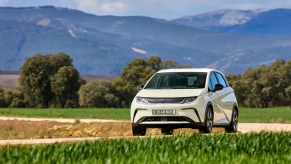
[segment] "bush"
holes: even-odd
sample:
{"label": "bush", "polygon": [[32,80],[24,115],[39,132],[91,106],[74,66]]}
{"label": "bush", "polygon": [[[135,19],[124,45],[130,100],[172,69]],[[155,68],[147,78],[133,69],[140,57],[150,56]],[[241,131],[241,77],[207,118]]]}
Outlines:
{"label": "bush", "polygon": [[82,86],[81,87],[79,91],[80,100],[79,101],[81,107],[118,107],[119,105],[119,99],[114,94],[114,90],[110,82],[105,80],[92,80],[94,81],[90,81],[89,83]]}

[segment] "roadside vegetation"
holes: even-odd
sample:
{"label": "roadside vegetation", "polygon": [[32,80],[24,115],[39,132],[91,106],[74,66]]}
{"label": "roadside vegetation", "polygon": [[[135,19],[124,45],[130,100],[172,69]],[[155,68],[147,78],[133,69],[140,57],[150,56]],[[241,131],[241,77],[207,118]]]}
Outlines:
{"label": "roadside vegetation", "polygon": [[[171,60],[163,60],[156,56],[150,56],[146,59],[141,58],[137,58],[130,62],[122,70],[119,77],[117,77],[111,81],[105,80],[93,80],[87,83],[80,77],[78,71],[74,66],[71,57],[64,53],[59,53],[55,54],[37,54],[26,59],[20,70],[20,86],[9,90],[0,89],[0,107],[5,108],[91,108],[128,108],[132,100],[137,92],[136,88],[138,85],[145,84],[148,79],[156,72],[162,69],[175,68],[184,68],[189,66],[180,64]],[[282,60],[277,60],[269,66],[264,65],[256,68],[250,68],[243,73],[238,75],[228,75],[227,77],[231,86],[234,88],[240,107],[263,108],[285,106],[291,107],[291,60],[286,61]]]}
{"label": "roadside vegetation", "polygon": [[271,108],[240,108],[239,118],[239,122],[250,123],[291,123],[291,108],[289,107],[275,107]]}
{"label": "roadside vegetation", "polygon": [[291,159],[291,133],[253,133],[240,135],[226,134],[202,135],[192,134],[194,135],[182,135],[171,137],[160,137],[154,138],[132,139],[106,140],[82,142],[69,144],[56,144],[37,146],[39,145],[29,146],[5,146],[0,148],[0,163],[289,163]]}
{"label": "roadside vegetation", "polygon": [[138,58],[129,63],[121,72],[120,76],[111,81],[103,80],[94,80],[87,83],[80,77],[78,71],[73,65],[73,61],[70,56],[64,53],[51,54],[45,55],[40,53],[26,59],[20,70],[20,86],[4,92],[0,85],[0,107],[19,108],[66,108],[89,107],[129,107],[132,100],[137,91],[136,89],[137,85],[143,84],[158,70],[170,68],[182,68],[190,66],[178,64],[177,62],[170,60],[162,60],[156,56],[150,56],[146,59]]}
{"label": "roadside vegetation", "polygon": [[[30,117],[37,118],[73,118],[77,119],[86,118],[101,119],[124,120],[130,120],[130,110],[127,108],[76,108],[78,109],[72,108],[52,108],[48,109],[28,108],[24,109],[20,108],[0,108],[0,116]],[[261,108],[245,108],[241,107],[239,111],[239,123],[291,123],[291,109],[288,107]]]}
{"label": "roadside vegetation", "polygon": [[35,108],[24,108],[26,109],[18,108],[0,108],[0,116],[8,116],[25,117],[46,118],[73,118],[77,119],[86,118],[103,119],[124,120],[129,120],[130,118],[130,112],[128,108],[75,108],[51,108],[47,109]]}
{"label": "roadside vegetation", "polygon": [[233,88],[235,92],[240,106],[248,107],[265,108],[279,106],[287,106],[291,107],[291,60],[286,61],[282,60],[277,60],[269,66],[262,66],[255,68],[250,68],[243,73],[238,75],[228,75],[228,79],[230,84]]}

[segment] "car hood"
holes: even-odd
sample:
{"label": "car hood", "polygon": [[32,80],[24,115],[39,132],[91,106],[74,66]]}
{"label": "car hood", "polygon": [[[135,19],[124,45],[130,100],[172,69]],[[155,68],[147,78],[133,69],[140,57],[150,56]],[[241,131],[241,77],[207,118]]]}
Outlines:
{"label": "car hood", "polygon": [[205,89],[144,89],[137,93],[137,96],[142,97],[186,97],[197,96],[201,95],[206,92]]}

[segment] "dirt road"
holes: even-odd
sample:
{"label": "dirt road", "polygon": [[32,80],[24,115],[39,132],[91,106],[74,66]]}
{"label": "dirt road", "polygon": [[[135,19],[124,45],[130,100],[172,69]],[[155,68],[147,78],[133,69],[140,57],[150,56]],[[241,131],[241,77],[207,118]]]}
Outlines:
{"label": "dirt road", "polygon": [[[0,145],[7,145],[28,144],[47,144],[63,142],[71,142],[86,141],[84,140],[90,141],[103,139],[107,139],[128,138],[134,138],[136,137],[128,136],[113,136],[111,137],[97,137],[75,138],[62,138],[44,139],[40,139],[18,140],[0,140]],[[243,133],[258,132],[262,131],[275,132],[279,132],[283,131],[287,132],[291,132],[291,124],[266,123],[239,123],[238,130],[239,133]],[[109,120],[91,119],[69,119],[47,118],[32,118],[12,117],[0,117],[0,120],[11,120],[32,121],[52,121],[66,123],[75,123],[76,121],[81,122],[87,123],[98,122],[130,122],[128,121]]]}

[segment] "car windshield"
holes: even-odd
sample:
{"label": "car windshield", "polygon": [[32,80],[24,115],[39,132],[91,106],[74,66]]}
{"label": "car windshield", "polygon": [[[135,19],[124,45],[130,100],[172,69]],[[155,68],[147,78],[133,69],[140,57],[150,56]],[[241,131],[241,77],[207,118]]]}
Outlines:
{"label": "car windshield", "polygon": [[205,84],[207,72],[167,72],[165,73],[158,73],[154,75],[154,76],[148,83],[145,87],[145,89],[194,89],[205,88]]}

